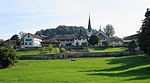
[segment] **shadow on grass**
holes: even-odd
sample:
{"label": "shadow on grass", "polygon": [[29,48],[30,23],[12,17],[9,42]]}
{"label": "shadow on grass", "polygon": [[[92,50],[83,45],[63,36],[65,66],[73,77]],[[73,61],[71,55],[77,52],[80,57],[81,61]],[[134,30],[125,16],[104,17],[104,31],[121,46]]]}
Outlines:
{"label": "shadow on grass", "polygon": [[[128,80],[139,80],[150,79],[150,67],[140,67],[133,70],[134,69],[130,70],[126,70],[132,68],[134,68],[140,66],[142,66],[150,64],[150,61],[146,58],[148,57],[142,56],[132,56],[128,57],[124,57],[115,59],[107,60],[109,62],[106,64],[110,65],[117,64],[122,64],[121,66],[117,67],[109,68],[107,69],[97,70],[81,71],[82,72],[93,72],[89,74],[86,75],[99,75],[103,76],[116,77],[125,77],[132,76],[136,76],[136,78],[132,78],[132,79],[129,78]],[[118,73],[114,73],[114,71],[118,71]],[[108,73],[103,73],[106,72]]]}

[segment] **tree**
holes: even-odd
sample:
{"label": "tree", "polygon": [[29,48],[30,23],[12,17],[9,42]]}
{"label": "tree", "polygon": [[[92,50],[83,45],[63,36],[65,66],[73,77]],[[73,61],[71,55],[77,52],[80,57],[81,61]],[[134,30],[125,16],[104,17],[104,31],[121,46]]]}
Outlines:
{"label": "tree", "polygon": [[110,42],[108,41],[103,41],[102,44],[104,46],[109,46],[110,44]]}
{"label": "tree", "polygon": [[53,47],[50,43],[47,48],[48,48],[49,52],[50,54],[51,52],[53,48]]}
{"label": "tree", "polygon": [[87,48],[88,46],[88,42],[83,42],[82,45],[83,46]]}
{"label": "tree", "polygon": [[19,40],[19,36],[16,34],[14,35],[9,39],[12,40]]}
{"label": "tree", "polygon": [[22,39],[24,35],[28,34],[22,31],[20,31],[19,34],[20,39]]}
{"label": "tree", "polygon": [[150,11],[148,8],[145,14],[145,19],[143,20],[143,24],[142,24],[138,38],[138,40],[139,46],[142,51],[144,51],[145,54],[150,55]]}
{"label": "tree", "polygon": [[16,53],[13,49],[12,47],[0,47],[0,66],[4,68],[9,66],[14,65],[14,64],[16,61],[18,57]]}
{"label": "tree", "polygon": [[80,46],[79,42],[76,42],[76,46]]}
{"label": "tree", "polygon": [[115,33],[114,27],[112,25],[108,24],[107,24],[105,28],[104,26],[104,31],[107,36],[110,37],[114,35]]}
{"label": "tree", "polygon": [[91,38],[90,36],[88,43],[89,41],[89,44],[93,45],[93,46],[98,44],[100,40],[99,36],[95,35],[91,35]]}
{"label": "tree", "polygon": [[4,42],[4,40],[2,39],[0,39],[0,45],[1,47]]}
{"label": "tree", "polygon": [[21,46],[21,39],[20,41],[18,34],[17,36],[16,34],[12,36],[10,40],[12,40],[12,41],[15,45],[16,46]]}
{"label": "tree", "polygon": [[135,41],[134,40],[132,41],[128,44],[128,49],[130,50],[130,54],[134,54],[135,52],[136,47],[137,49],[137,45]]}
{"label": "tree", "polygon": [[[49,29],[37,31],[35,34],[38,35],[44,35],[45,36],[52,37],[56,35],[60,35],[69,34],[80,34],[81,32],[79,31],[82,31],[82,34],[87,34],[87,31],[84,27],[80,26],[71,26],[62,25],[58,26],[59,27]],[[99,32],[95,30],[94,30],[91,31],[95,34]]]}

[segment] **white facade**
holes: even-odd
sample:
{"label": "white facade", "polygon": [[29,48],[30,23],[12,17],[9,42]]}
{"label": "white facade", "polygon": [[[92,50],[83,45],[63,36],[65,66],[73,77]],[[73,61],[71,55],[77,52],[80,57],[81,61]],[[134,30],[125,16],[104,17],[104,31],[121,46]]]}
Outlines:
{"label": "white facade", "polygon": [[112,40],[111,45],[118,45],[116,46],[120,45],[123,45],[123,42],[121,41],[113,41]]}
{"label": "white facade", "polygon": [[60,43],[60,47],[61,45],[66,46],[68,44],[74,46],[76,46],[77,42],[78,42],[81,47],[82,43],[83,43],[87,42],[87,39],[74,39],[72,40],[65,40],[61,41],[63,40],[59,41]]}
{"label": "white facade", "polygon": [[74,39],[73,43],[71,44],[74,46],[76,46],[77,41],[81,47],[82,43],[87,42],[87,39]]}
{"label": "white facade", "polygon": [[42,40],[38,38],[36,38],[32,35],[30,34],[26,34],[23,38],[22,48],[23,47],[42,47],[41,42]]}

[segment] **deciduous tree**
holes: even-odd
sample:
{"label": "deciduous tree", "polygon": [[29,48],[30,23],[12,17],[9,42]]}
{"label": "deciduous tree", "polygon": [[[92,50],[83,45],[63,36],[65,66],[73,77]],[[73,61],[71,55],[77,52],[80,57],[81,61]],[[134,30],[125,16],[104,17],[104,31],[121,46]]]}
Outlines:
{"label": "deciduous tree", "polygon": [[104,26],[104,31],[107,36],[110,37],[114,35],[115,33],[114,27],[110,24],[107,24],[105,28]]}
{"label": "deciduous tree", "polygon": [[99,37],[100,36],[95,35],[91,35],[91,38],[90,36],[88,43],[89,41],[89,44],[93,45],[93,46],[98,44],[100,40]]}

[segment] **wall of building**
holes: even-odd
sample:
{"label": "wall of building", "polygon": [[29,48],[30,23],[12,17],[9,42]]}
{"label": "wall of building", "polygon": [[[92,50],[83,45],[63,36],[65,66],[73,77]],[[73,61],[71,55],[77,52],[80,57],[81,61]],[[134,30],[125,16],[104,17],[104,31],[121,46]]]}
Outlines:
{"label": "wall of building", "polygon": [[29,34],[27,35],[25,35],[23,39],[23,43],[22,47],[41,47],[41,43],[39,43],[43,40],[35,38],[31,35]]}

